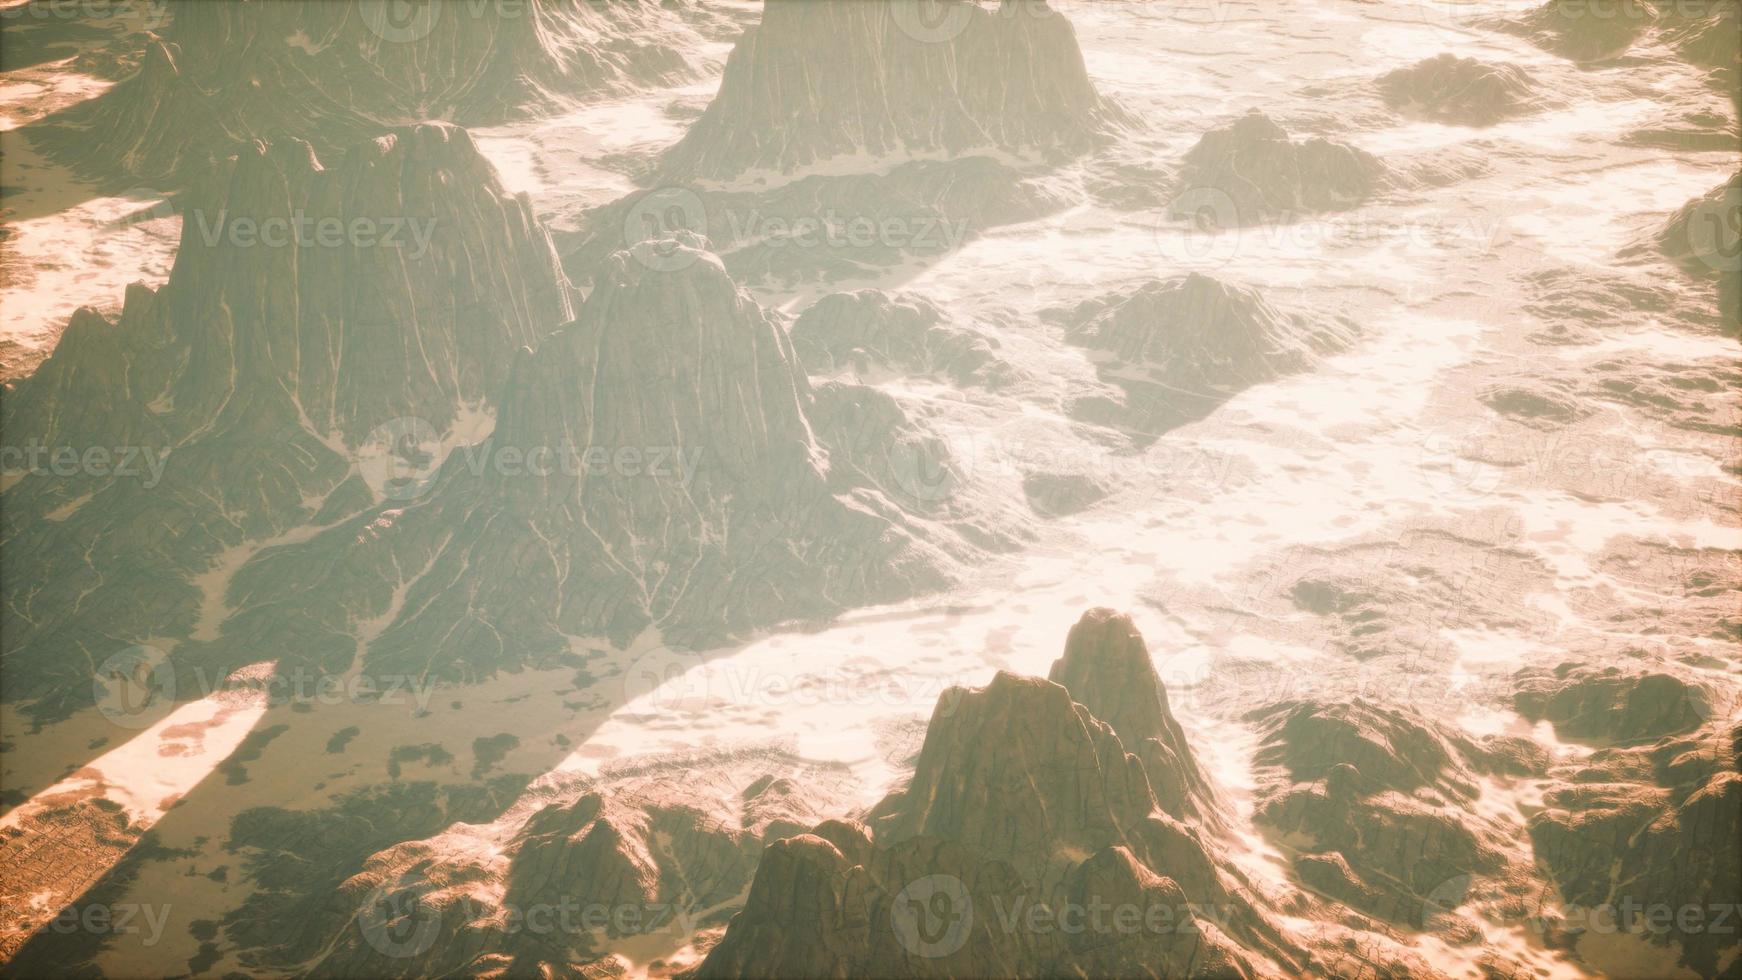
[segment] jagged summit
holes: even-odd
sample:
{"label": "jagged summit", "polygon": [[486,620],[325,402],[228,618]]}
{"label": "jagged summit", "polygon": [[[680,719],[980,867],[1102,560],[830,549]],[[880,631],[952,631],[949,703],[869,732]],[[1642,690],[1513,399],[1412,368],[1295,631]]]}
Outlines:
{"label": "jagged summit", "polygon": [[1052,665],[1047,679],[1068,689],[1073,700],[1110,725],[1130,751],[1141,757],[1161,807],[1177,819],[1210,818],[1214,815],[1214,792],[1195,761],[1182,729],[1169,708],[1166,691],[1152,663],[1146,644],[1128,615],[1104,607],[1088,610],[1071,629],[1063,655]]}
{"label": "jagged summit", "polygon": [[[952,529],[949,515],[912,516],[918,501],[894,499],[812,421],[819,399],[797,366],[781,322],[736,285],[699,240],[688,236],[623,249],[609,260],[576,320],[517,358],[493,434],[450,455],[410,499],[389,502],[238,573],[237,592],[247,606],[233,621],[235,643],[267,644],[307,609],[331,610],[332,634],[282,653],[302,657],[310,647],[344,650],[350,624],[389,610],[387,583],[416,597],[369,645],[365,656],[377,670],[418,670],[457,680],[566,657],[580,641],[625,643],[654,626],[671,646],[703,648],[751,629],[787,620],[825,617],[850,606],[890,601],[944,587],[960,560],[980,552]],[[870,434],[894,438],[912,429],[898,411]]]}
{"label": "jagged summit", "polygon": [[1070,21],[1043,2],[1004,2],[993,10],[965,0],[947,0],[937,12],[897,0],[769,0],[759,26],[747,32],[731,53],[718,95],[686,135],[664,158],[663,169],[669,178],[727,181],[758,171],[787,175],[837,158],[876,158],[936,155],[952,157],[979,150],[1070,155],[1090,147],[1121,115],[1093,89]]}
{"label": "jagged summit", "polygon": [[[745,904],[696,973],[698,977],[813,975],[937,976],[1264,975],[1298,969],[1294,952],[1254,904],[1247,885],[1200,826],[1175,819],[1158,805],[1141,761],[1127,751],[1120,734],[1052,681],[1000,672],[983,688],[947,691],[935,709],[911,781],[872,809],[864,822],[830,821],[767,848]],[[1117,682],[1137,639],[1126,618],[1093,609],[1074,632],[1061,668],[1090,688]],[[1075,924],[1071,929],[1040,929],[1009,912],[1036,906]],[[1141,728],[1158,717],[1137,706],[1114,705],[1126,727]],[[1123,927],[1091,910],[1129,907]],[[1097,665],[1111,669],[1091,682]],[[1214,908],[1214,922],[1197,911]]]}
{"label": "jagged summit", "polygon": [[394,4],[245,0],[238,2],[178,2],[168,7],[171,23],[149,43],[139,72],[102,96],[56,115],[36,134],[47,150],[81,171],[180,187],[197,184],[222,168],[222,161],[251,139],[305,138],[324,155],[389,127],[440,118],[463,125],[489,125],[638,86],[687,79],[694,72],[679,47],[687,33],[676,16],[654,0],[575,4],[536,0],[513,3]]}
{"label": "jagged summit", "polygon": [[[513,353],[572,317],[570,294],[549,238],[524,199],[509,195],[463,129],[427,123],[356,144],[330,169],[302,141],[245,144],[218,196],[187,206],[176,264],[161,290],[132,286],[118,324],[82,313],[53,355],[4,399],[3,424],[8,446],[55,445],[131,447],[133,462],[66,478],[30,474],[6,490],[5,503],[7,698],[27,699],[78,690],[89,665],[66,658],[66,649],[83,650],[92,664],[137,642],[162,644],[213,633],[226,608],[224,567],[291,529],[332,523],[371,505],[380,490],[357,465],[394,425],[408,425],[433,448],[468,438],[505,383]],[[217,570],[216,584],[196,581]]]}

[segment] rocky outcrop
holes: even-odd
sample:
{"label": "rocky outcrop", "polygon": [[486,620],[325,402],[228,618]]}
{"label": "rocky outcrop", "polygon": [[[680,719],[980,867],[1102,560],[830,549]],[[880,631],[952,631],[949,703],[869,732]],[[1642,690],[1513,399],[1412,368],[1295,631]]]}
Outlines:
{"label": "rocky outcrop", "polygon": [[[768,848],[744,906],[696,972],[696,976],[873,975],[879,976],[1250,975],[1289,970],[1296,962],[1223,859],[1211,831],[1174,819],[1155,798],[1144,761],[1125,751],[1122,733],[1097,718],[1058,683],[1000,673],[983,689],[949,691],[938,703],[910,782],[871,810],[864,823],[831,821]],[[1120,716],[1121,726],[1158,747],[1163,739],[1180,740],[1169,781],[1177,787],[1193,763],[1129,619],[1095,609],[1078,626],[1056,670]],[[1112,690],[1123,679],[1141,685],[1131,697]]]}
{"label": "rocky outcrop", "polygon": [[1214,823],[1218,813],[1213,790],[1196,763],[1180,725],[1169,709],[1166,694],[1143,639],[1128,616],[1103,607],[1087,611],[1069,633],[1063,655],[1052,665],[1047,678],[1069,691],[1073,700],[1110,725],[1126,747],[1143,761],[1151,786],[1162,809],[1180,821]]}
{"label": "rocky outcrop", "polygon": [[[385,491],[402,435],[437,448],[467,438],[506,382],[512,353],[571,317],[570,295],[547,234],[522,199],[507,194],[464,130],[427,124],[363,142],[329,170],[300,141],[246,147],[219,201],[188,213],[175,268],[162,290],[131,286],[119,324],[82,312],[39,372],[5,395],[3,422],[8,452],[72,452],[81,466],[39,465],[4,488],[6,699],[84,698],[88,667],[138,642],[166,645],[212,634],[225,614],[227,576],[253,550],[301,528],[328,524],[371,505]],[[417,432],[395,430],[415,418]]]}
{"label": "rocky outcrop", "polygon": [[1244,389],[1310,368],[1322,357],[1346,348],[1357,333],[1348,323],[1279,312],[1252,289],[1193,273],[1179,278],[1149,281],[1129,290],[1041,314],[1064,327],[1067,341],[1088,349],[1103,379],[1124,389],[1123,403],[1111,404],[1101,397],[1083,397],[1072,408],[1073,416],[1151,436],[1205,416]]}
{"label": "rocky outcrop", "polygon": [[[836,415],[801,372],[779,318],[758,306],[694,238],[642,244],[614,255],[575,321],[516,358],[491,436],[435,464],[422,491],[389,502],[242,569],[234,586],[241,612],[228,623],[226,641],[255,648],[301,626],[297,650],[355,647],[349,624],[383,615],[408,598],[367,648],[367,662],[376,670],[461,678],[567,657],[575,638],[604,636],[622,644],[653,625],[673,647],[699,648],[748,629],[922,593],[949,583],[957,561],[979,552],[950,529],[948,512],[921,523],[902,504],[922,509],[918,496],[895,499],[896,478],[870,464],[911,459],[898,448],[926,444],[893,403],[851,433],[883,449],[881,457],[861,457],[865,444],[837,449],[825,424]],[[310,609],[337,611],[319,637],[307,635]]]}
{"label": "rocky outcrop", "polygon": [[[1384,707],[1361,699],[1345,702],[1286,702],[1257,712],[1248,719],[1258,724],[1264,736],[1255,763],[1272,771],[1253,820],[1287,847],[1300,884],[1337,902],[1392,923],[1417,928],[1427,925],[1426,917],[1450,914],[1464,901],[1473,875],[1500,875],[1508,866],[1505,831],[1466,811],[1479,794],[1469,760],[1479,752],[1467,742],[1443,731],[1409,709]],[[1449,918],[1433,924],[1442,929],[1456,921]]]}
{"label": "rocky outcrop", "polygon": [[1527,669],[1516,676],[1517,689],[1512,702],[1519,713],[1531,721],[1548,721],[1560,737],[1602,745],[1630,745],[1653,742],[1666,737],[1686,735],[1701,727],[1714,713],[1710,692],[1700,685],[1666,673],[1630,670],[1619,667],[1587,667],[1568,661],[1549,671]]}
{"label": "rocky outcrop", "polygon": [[1583,760],[1555,770],[1541,810],[1529,819],[1529,834],[1537,862],[1559,887],[1569,928],[1595,926],[1675,949],[1677,964],[1703,977],[1721,976],[1734,967],[1734,931],[1728,925],[1742,896],[1742,726],[1717,724],[1647,747],[1602,749]]}
{"label": "rocky outcrop", "polygon": [[789,175],[835,160],[863,161],[921,156],[959,157],[977,150],[1071,156],[1088,148],[1121,120],[1121,114],[1098,95],[1088,77],[1072,25],[1044,2],[1003,2],[996,10],[960,0],[946,0],[935,9],[898,0],[777,0],[764,6],[761,24],[744,34],[729,58],[717,97],[662,162],[668,181],[731,181],[749,174]]}
{"label": "rocky outcrop", "polygon": [[1401,113],[1446,123],[1474,126],[1491,125],[1506,118],[1536,109],[1532,78],[1523,69],[1511,64],[1487,64],[1477,60],[1444,53],[1382,75],[1377,84],[1387,106]]}
{"label": "rocky outcrop", "polygon": [[922,297],[870,289],[827,295],[810,306],[793,322],[790,334],[799,359],[809,372],[831,374],[850,370],[858,376],[885,372],[944,377],[960,385],[981,383],[995,386],[1009,378],[1013,368],[999,359],[997,339],[956,323],[941,309]]}
{"label": "rocky outcrop", "polygon": [[1738,172],[1730,180],[1680,208],[1666,223],[1656,238],[1657,249],[1686,273],[1698,280],[1716,283],[1719,329],[1726,334],[1735,335],[1742,330],[1742,227],[1735,218],[1742,210],[1742,172]]}
{"label": "rocky outcrop", "polygon": [[1346,210],[1360,204],[1388,182],[1388,171],[1376,157],[1356,148],[1319,137],[1298,141],[1262,112],[1254,110],[1229,125],[1207,133],[1186,153],[1177,179],[1180,189],[1170,208],[1175,215],[1213,223],[1219,229],[1295,218],[1315,213]]}
{"label": "rocky outcrop", "polygon": [[1492,385],[1478,393],[1478,399],[1498,414],[1520,424],[1541,429],[1555,429],[1577,421],[1589,414],[1589,410],[1579,404],[1574,395],[1565,389],[1569,386],[1547,383],[1527,386],[1523,384],[1506,384]]}
{"label": "rocky outcrop", "polygon": [[253,140],[306,139],[324,156],[392,127],[439,119],[463,125],[492,125],[523,114],[549,112],[574,101],[692,77],[694,72],[679,47],[689,35],[675,15],[652,0],[595,5],[548,2],[403,5],[252,0],[238,3],[179,2],[168,8],[171,23],[150,43],[138,73],[102,96],[58,113],[32,132],[42,146],[80,172],[180,188],[200,185],[221,171],[226,159]]}

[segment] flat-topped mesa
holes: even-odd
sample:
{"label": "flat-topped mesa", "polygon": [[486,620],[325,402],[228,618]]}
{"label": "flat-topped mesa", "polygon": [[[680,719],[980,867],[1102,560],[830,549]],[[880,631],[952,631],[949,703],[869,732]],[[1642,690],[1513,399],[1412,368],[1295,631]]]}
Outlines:
{"label": "flat-topped mesa", "polygon": [[139,73],[100,96],[53,116],[39,129],[43,144],[52,154],[83,172],[180,187],[198,184],[220,169],[239,144],[254,139],[303,138],[325,155],[390,126],[440,119],[464,125],[495,125],[523,115],[553,111],[578,99],[621,93],[637,86],[688,79],[695,71],[680,50],[691,36],[674,14],[654,0],[632,0],[594,5],[531,0],[525,2],[409,5],[259,0],[232,3],[176,2],[162,39],[153,37]]}
{"label": "flat-topped mesa", "polygon": [[1171,815],[1184,821],[1216,819],[1215,794],[1196,761],[1181,727],[1170,710],[1166,693],[1143,639],[1129,616],[1104,607],[1087,611],[1070,632],[1063,655],[1052,664],[1048,679],[1067,688],[1072,699],[1112,726],[1128,750],[1141,758],[1160,806]]}
{"label": "flat-topped mesa", "polygon": [[665,155],[663,168],[668,178],[727,181],[755,171],[788,175],[835,158],[948,157],[982,149],[1050,156],[1073,155],[1090,147],[1123,116],[1094,90],[1069,20],[1041,0],[1005,0],[995,11],[964,0],[944,0],[939,9],[900,0],[769,0],[760,25],[746,32],[729,57],[718,95],[686,135]]}

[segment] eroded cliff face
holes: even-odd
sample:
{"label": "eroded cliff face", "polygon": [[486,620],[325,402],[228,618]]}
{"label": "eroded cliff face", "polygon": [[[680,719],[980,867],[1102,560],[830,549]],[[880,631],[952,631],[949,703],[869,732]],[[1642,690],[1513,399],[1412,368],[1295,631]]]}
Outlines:
{"label": "eroded cliff face", "polygon": [[407,5],[244,0],[236,3],[177,2],[163,8],[169,23],[149,42],[138,72],[102,96],[59,113],[32,130],[42,147],[80,172],[173,188],[198,187],[222,171],[225,160],[253,140],[302,139],[326,155],[391,127],[438,119],[464,125],[487,125],[649,85],[666,84],[694,76],[694,69],[680,47],[691,38],[680,18],[652,0],[597,5],[548,2]]}
{"label": "eroded cliff face", "polygon": [[188,213],[175,268],[162,290],[133,286],[118,324],[81,312],[51,359],[5,396],[5,441],[19,452],[55,446],[116,446],[110,464],[63,477],[44,467],[19,476],[7,490],[5,521],[9,700],[31,701],[88,688],[66,650],[80,650],[92,665],[133,644],[212,639],[225,615],[227,577],[252,552],[303,528],[328,525],[371,505],[389,486],[399,434],[437,446],[466,439],[506,382],[512,353],[573,316],[569,293],[547,234],[524,200],[508,195],[462,129],[426,124],[357,144],[332,168],[323,168],[307,144],[294,141],[246,147],[215,205]]}

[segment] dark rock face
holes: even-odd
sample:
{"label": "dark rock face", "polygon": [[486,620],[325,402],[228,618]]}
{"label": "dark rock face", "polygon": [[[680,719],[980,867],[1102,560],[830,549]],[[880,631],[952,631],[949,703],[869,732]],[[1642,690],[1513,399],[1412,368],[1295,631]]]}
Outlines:
{"label": "dark rock face", "polygon": [[1205,134],[1185,156],[1178,179],[1182,190],[1171,206],[1174,213],[1200,220],[1212,219],[1219,228],[1248,225],[1322,212],[1346,210],[1363,202],[1388,181],[1386,167],[1375,157],[1354,147],[1317,137],[1298,142],[1267,116],[1255,110],[1229,125]]}
{"label": "dark rock face", "polygon": [[1679,209],[1664,226],[1655,240],[1660,252],[1697,280],[1716,281],[1720,331],[1733,336],[1742,330],[1742,225],[1736,217],[1742,213],[1742,172],[1738,172],[1729,181]]}
{"label": "dark rock face", "polygon": [[549,111],[578,98],[620,93],[633,86],[684,79],[694,72],[675,48],[677,20],[652,0],[595,5],[548,2],[410,5],[249,0],[235,3],[178,2],[163,37],[150,43],[139,72],[103,96],[53,117],[37,134],[44,148],[81,171],[179,187],[198,185],[251,140],[304,139],[325,155],[394,126],[439,119],[465,125],[490,125],[524,114]]}
{"label": "dark rock face", "polygon": [[1087,611],[1069,633],[1063,656],[1053,664],[1047,679],[1066,688],[1073,700],[1107,723],[1144,765],[1160,806],[1172,816],[1183,821],[1214,820],[1216,809],[1213,790],[1197,765],[1180,726],[1169,709],[1166,695],[1142,637],[1129,617],[1104,607]]}
{"label": "dark rock face", "polygon": [[1355,328],[1343,322],[1316,320],[1276,310],[1254,290],[1193,273],[1180,278],[1149,281],[1133,290],[1082,303],[1074,309],[1049,311],[1042,316],[1065,327],[1067,341],[1089,349],[1103,377],[1125,389],[1125,404],[1112,407],[1099,400],[1083,400],[1072,411],[1078,417],[1152,436],[1203,417],[1242,390],[1309,368],[1321,357],[1345,349],[1355,338]]}
{"label": "dark rock face", "polygon": [[1667,673],[1631,671],[1619,667],[1593,668],[1568,662],[1549,672],[1526,670],[1517,676],[1518,689],[1514,697],[1514,706],[1526,719],[1550,721],[1560,737],[1604,745],[1638,744],[1691,733],[1714,715],[1708,690]]}
{"label": "dark rock face", "polygon": [[1108,497],[1110,490],[1104,482],[1080,473],[1060,472],[1031,473],[1023,478],[1023,490],[1031,508],[1042,517],[1066,516],[1084,511]]}
{"label": "dark rock face", "polygon": [[791,336],[796,353],[808,372],[831,374],[849,369],[860,375],[881,371],[945,377],[959,384],[987,383],[995,385],[1009,376],[1012,369],[997,358],[998,341],[954,322],[937,306],[924,298],[869,289],[828,295],[811,305],[792,323]]}
{"label": "dark rock face", "polygon": [[941,12],[890,0],[777,0],[764,6],[761,24],[744,35],[729,58],[718,96],[663,161],[669,179],[728,181],[754,171],[789,175],[834,158],[939,155],[954,157],[980,149],[1072,155],[1089,147],[1120,115],[1093,90],[1069,20],[1039,0],[1006,0],[996,11],[971,3],[947,0]]}
{"label": "dark rock face", "polygon": [[[821,403],[800,370],[781,323],[733,283],[718,260],[692,240],[642,244],[613,256],[577,319],[516,360],[491,437],[451,455],[416,499],[384,505],[243,570],[237,584],[238,597],[261,608],[237,617],[236,634],[262,644],[287,627],[278,608],[344,609],[348,620],[382,615],[397,588],[417,597],[369,646],[368,661],[377,670],[412,669],[457,679],[567,655],[572,638],[603,635],[623,644],[649,626],[659,626],[670,645],[694,648],[758,626],[923,593],[950,582],[955,560],[977,551],[949,533],[921,536],[903,508],[875,481],[897,479],[818,438],[810,415]],[[882,461],[913,459],[887,447],[920,440],[891,402],[877,418],[850,433],[884,447]]]}
{"label": "dark rock face", "polygon": [[[873,808],[864,824],[832,821],[767,848],[744,907],[697,971],[696,976],[874,975],[878,976],[1249,975],[1293,968],[1296,961],[1249,899],[1243,879],[1227,869],[1212,838],[1170,815],[1152,791],[1145,761],[1125,751],[1121,736],[1055,683],[1000,672],[985,689],[948,691],[935,710],[911,782]],[[1054,673],[1072,679],[1151,746],[1177,739],[1171,782],[1198,774],[1128,618],[1095,609],[1080,623]],[[1139,686],[1135,695],[1112,690],[1123,679]]]}
{"label": "dark rock face", "polygon": [[[8,698],[26,700],[87,690],[89,679],[65,652],[79,649],[93,664],[132,644],[208,634],[221,616],[225,562],[297,527],[331,523],[372,503],[371,486],[354,468],[381,428],[397,419],[417,418],[431,441],[456,438],[506,383],[511,353],[572,316],[568,291],[548,236],[523,200],[508,195],[463,130],[427,124],[358,145],[334,169],[322,169],[305,143],[251,146],[239,157],[223,198],[188,215],[175,268],[162,290],[132,286],[119,324],[82,312],[38,372],[5,395],[3,423],[8,447],[115,447],[110,465],[62,478],[48,471],[26,475],[5,489],[4,530]],[[218,570],[213,595],[195,579]]]}
{"label": "dark rock face", "polygon": [[1424,926],[1424,918],[1456,908],[1465,899],[1463,886],[1448,894],[1448,882],[1467,883],[1473,875],[1498,873],[1506,867],[1505,836],[1467,810],[1478,794],[1469,763],[1474,747],[1408,711],[1359,700],[1338,703],[1286,702],[1253,715],[1265,735],[1255,761],[1279,773],[1262,796],[1254,819],[1260,826],[1288,843],[1300,883],[1327,897],[1384,920],[1412,927]]}
{"label": "dark rock face", "polygon": [[1522,69],[1510,64],[1490,64],[1445,53],[1388,73],[1377,81],[1386,105],[1398,112],[1447,123],[1476,126],[1491,125],[1507,117],[1531,111],[1534,107],[1531,77]]}
{"label": "dark rock face", "polygon": [[[1544,809],[1531,817],[1528,828],[1538,863],[1558,885],[1568,909],[1613,916],[1614,928],[1665,946],[1680,944],[1679,964],[1709,978],[1734,967],[1734,932],[1723,927],[1716,917],[1731,918],[1742,896],[1742,726],[1713,726],[1648,747],[1600,750],[1583,761],[1556,770],[1554,788],[1544,795]],[[1660,928],[1665,908],[1675,925]]]}

